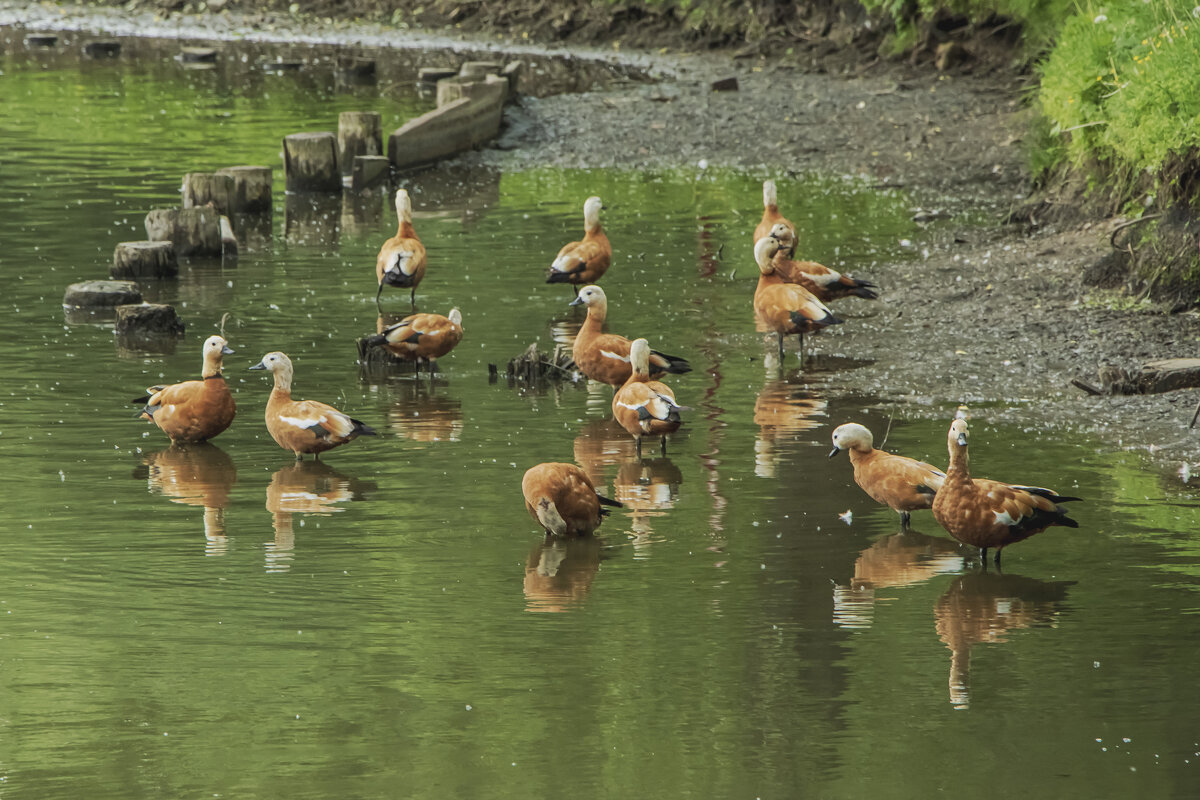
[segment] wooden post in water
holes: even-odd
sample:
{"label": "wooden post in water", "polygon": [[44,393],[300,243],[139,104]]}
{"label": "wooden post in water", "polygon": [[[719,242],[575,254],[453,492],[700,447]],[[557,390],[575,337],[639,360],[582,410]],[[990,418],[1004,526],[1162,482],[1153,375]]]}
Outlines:
{"label": "wooden post in water", "polygon": [[115,247],[110,275],[113,279],[150,278],[158,279],[176,277],[179,271],[173,243],[169,241],[135,241],[118,243]]}
{"label": "wooden post in water", "polygon": [[286,191],[290,193],[317,192],[337,192],[341,190],[342,183],[337,164],[337,139],[332,132],[308,132],[288,135],[283,138]]}
{"label": "wooden post in water", "polygon": [[202,256],[221,256],[220,214],[210,207],[184,209],[157,209],[148,213],[145,220],[148,239],[152,241],[172,241],[177,257]]}
{"label": "wooden post in water", "polygon": [[185,324],[178,316],[173,306],[163,304],[139,303],[116,306],[115,332],[121,336],[139,336],[144,337],[167,336],[178,336],[184,334]]}
{"label": "wooden post in water", "polygon": [[248,213],[270,213],[273,207],[272,200],[272,171],[270,167],[260,166],[236,166],[219,169],[216,174],[230,176],[234,182],[232,191],[230,212],[235,214]]}
{"label": "wooden post in water", "polygon": [[388,181],[390,174],[390,160],[384,155],[359,155],[354,158],[351,185],[353,191],[360,192],[383,185]]}
{"label": "wooden post in water", "polygon": [[341,112],[339,116],[338,133],[338,160],[343,175],[350,175],[354,167],[355,156],[383,156],[381,113],[375,112]]}
{"label": "wooden post in water", "polygon": [[235,186],[234,178],[228,174],[191,172],[185,175],[182,188],[182,204],[185,209],[210,205],[221,214],[231,213]]}

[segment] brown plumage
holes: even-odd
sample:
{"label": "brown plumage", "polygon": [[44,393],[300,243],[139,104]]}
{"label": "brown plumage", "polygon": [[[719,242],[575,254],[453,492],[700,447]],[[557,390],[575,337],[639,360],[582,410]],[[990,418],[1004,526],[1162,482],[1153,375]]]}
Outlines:
{"label": "brown plumage", "polygon": [[776,332],[778,336],[780,362],[784,359],[783,337],[789,334],[798,334],[803,352],[803,333],[816,332],[828,326],[843,323],[830,310],[806,289],[799,285],[785,283],[775,271],[773,259],[781,246],[777,239],[768,235],[755,245],[755,259],[760,271],[759,279],[754,298],[754,309],[768,330]]}
{"label": "brown plumage", "polygon": [[832,435],[833,449],[830,454],[830,459],[843,450],[848,450],[855,482],[873,499],[899,513],[903,527],[908,528],[911,511],[931,508],[937,491],[941,488],[946,476],[944,472],[925,462],[875,449],[871,432],[865,427],[856,423],[847,423],[836,428]]}
{"label": "brown plumage", "polygon": [[434,361],[448,353],[461,341],[463,334],[461,313],[456,307],[446,316],[430,313],[413,314],[386,328],[379,334],[367,338],[367,344],[382,346],[399,358],[416,362],[418,370],[422,360],[427,364],[431,376],[435,370]]}
{"label": "brown plumage", "polygon": [[222,355],[233,353],[222,336],[213,335],[206,340],[203,347],[203,366],[201,379],[169,385],[161,385],[147,388],[148,394],[131,401],[145,404],[140,418],[152,421],[175,443],[195,443],[207,441],[230,427],[236,413],[236,404],[222,374]]}
{"label": "brown plumage", "polygon": [[641,455],[641,441],[644,436],[660,436],[662,453],[666,453],[666,435],[674,432],[680,427],[681,419],[679,412],[686,409],[677,404],[672,390],[667,386],[650,378],[648,365],[650,352],[647,340],[639,338],[632,343],[630,354],[632,373],[624,385],[615,394],[612,402],[613,418],[635,438],[637,454]]}
{"label": "brown plumage", "polygon": [[547,273],[546,283],[571,283],[576,292],[580,286],[596,282],[610,267],[612,250],[599,219],[599,213],[603,207],[601,198],[594,196],[588,198],[584,205],[585,234],[582,240],[569,243],[560,250]]}
{"label": "brown plumage", "polygon": [[[587,316],[575,339],[572,351],[573,360],[583,374],[589,378],[618,387],[627,381],[632,371],[629,360],[630,340],[622,336],[603,332],[607,309],[606,295],[600,287],[592,285],[584,287],[570,305],[585,304],[588,310]],[[689,363],[685,359],[650,350],[650,378],[657,378],[668,373],[681,374],[692,371]]]}
{"label": "brown plumage", "polygon": [[310,400],[294,401],[291,397],[291,384],[293,376],[293,367],[289,357],[277,351],[266,354],[260,362],[248,369],[271,371],[274,377],[274,386],[267,405],[265,417],[268,430],[274,440],[283,448],[294,452],[298,461],[307,453],[316,455],[350,441],[361,435],[377,435],[373,429],[324,403]]}
{"label": "brown plumage", "polygon": [[[807,289],[823,303],[850,296],[854,296],[866,299],[878,299],[878,287],[872,282],[846,275],[814,261],[792,260],[786,251],[786,244],[773,258],[773,265],[777,274],[786,282],[800,285]],[[787,225],[777,224],[771,230],[771,235],[785,243],[783,238],[788,232]]]}
{"label": "brown plumage", "polygon": [[995,563],[1000,566],[1002,549],[1008,545],[1024,540],[1052,526],[1078,527],[1078,523],[1066,516],[1068,512],[1058,504],[1080,498],[1061,496],[1051,490],[1039,487],[1012,485],[986,479],[972,479],[967,451],[968,427],[965,419],[955,418],[948,432],[948,446],[950,461],[942,488],[937,493],[932,508],[935,519],[957,540],[980,548],[980,557],[986,562],[987,548],[996,548]]}
{"label": "brown plumage", "polygon": [[380,299],[384,285],[402,288],[410,288],[410,301],[415,303],[415,290],[426,272],[426,250],[412,226],[412,204],[406,189],[397,189],[395,203],[398,219],[397,234],[385,242],[379,251],[376,268],[378,284],[376,302]]}
{"label": "brown plumage", "polygon": [[762,239],[773,234],[773,229],[778,225],[782,225],[786,232],[782,231],[774,234],[789,257],[794,253],[796,242],[796,226],[779,212],[777,201],[777,193],[775,181],[767,179],[763,183],[763,214],[760,222],[755,228],[753,237],[755,245]]}
{"label": "brown plumage", "polygon": [[550,535],[575,536],[591,534],[600,524],[605,513],[601,505],[621,506],[618,503],[598,495],[591,480],[579,467],[565,463],[550,462],[537,465],[527,470],[522,479],[522,490],[527,511]]}

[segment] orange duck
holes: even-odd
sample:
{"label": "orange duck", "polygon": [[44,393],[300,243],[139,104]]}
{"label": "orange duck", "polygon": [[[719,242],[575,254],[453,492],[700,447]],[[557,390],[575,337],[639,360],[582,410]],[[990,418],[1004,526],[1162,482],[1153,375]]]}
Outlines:
{"label": "orange duck", "polygon": [[[753,238],[756,245],[761,239],[774,234],[780,242],[784,250],[790,257],[794,252],[796,241],[796,232],[794,224],[779,212],[777,201],[777,192],[774,180],[764,180],[763,185],[763,204],[764,208],[761,221],[755,228]],[[778,232],[774,230],[777,225],[782,226],[784,230]]]}
{"label": "orange duck", "polygon": [[600,524],[604,515],[609,513],[600,506],[620,506],[620,503],[598,495],[592,482],[581,469],[571,464],[551,462],[537,465],[527,470],[522,479],[522,490],[527,511],[549,534],[561,536],[579,536],[591,534]]}
{"label": "orange duck", "polygon": [[855,296],[866,299],[878,299],[878,285],[866,280],[853,278],[814,261],[792,260],[787,253],[786,237],[790,232],[785,224],[776,224],[771,230],[771,235],[781,242],[782,248],[774,259],[775,270],[785,282],[800,285],[807,289],[821,302],[825,302],[850,296]]}
{"label": "orange duck", "polygon": [[423,360],[428,365],[430,376],[434,374],[436,360],[450,352],[461,340],[463,335],[461,311],[454,307],[447,316],[430,313],[418,313],[406,317],[396,324],[386,327],[381,333],[367,338],[366,344],[376,346],[382,346],[394,355],[402,359],[416,362],[418,371]]}
{"label": "orange duck", "polygon": [[227,429],[235,417],[236,405],[222,373],[222,355],[234,353],[223,337],[215,335],[208,338],[203,345],[203,366],[201,380],[193,380],[171,385],[158,385],[147,389],[148,394],[131,401],[145,404],[140,417],[154,422],[174,443],[197,443],[207,441]]}
{"label": "orange duck", "polygon": [[772,236],[766,236],[755,245],[755,259],[761,272],[754,297],[754,309],[769,330],[778,334],[780,362],[784,357],[783,337],[788,334],[798,334],[803,352],[803,333],[808,332],[817,332],[828,326],[843,323],[809,291],[800,285],[785,283],[775,269],[773,259],[781,248],[780,242]]}
{"label": "orange duck", "polygon": [[[585,286],[569,305],[586,305],[588,310],[586,319],[576,336],[572,350],[573,359],[583,374],[589,378],[617,387],[622,386],[628,379],[632,371],[630,364],[630,340],[622,336],[604,333],[604,324],[607,312],[607,300],[604,292],[598,285]],[[650,378],[658,378],[667,373],[682,374],[692,371],[690,365],[685,359],[650,350]]]}
{"label": "orange duck", "polygon": [[274,374],[274,386],[267,405],[265,417],[268,430],[274,440],[283,448],[294,452],[297,460],[301,460],[304,454],[310,453],[317,457],[323,452],[348,442],[361,435],[377,435],[375,430],[324,403],[310,400],[297,401],[291,399],[291,385],[293,374],[293,364],[284,353],[276,351],[268,354],[249,370],[268,370]]}
{"label": "orange duck", "polygon": [[987,549],[996,548],[994,563],[1000,566],[1002,549],[1011,544],[1022,541],[1052,526],[1078,527],[1078,523],[1067,516],[1068,511],[1058,504],[1081,498],[1062,496],[1046,488],[1005,484],[997,481],[971,478],[967,448],[969,428],[965,419],[956,418],[951,425],[948,435],[949,464],[942,487],[937,492],[932,508],[936,521],[959,541],[979,547],[981,559],[986,563]]}
{"label": "orange duck", "polygon": [[936,494],[943,484],[947,474],[925,462],[875,449],[871,431],[858,423],[847,423],[836,428],[832,435],[833,449],[829,455],[830,459],[843,450],[848,450],[855,481],[873,500],[887,506],[900,514],[902,527],[908,529],[911,511],[931,508]]}
{"label": "orange duck", "polygon": [[680,410],[687,410],[676,403],[673,391],[666,385],[651,379],[649,373],[649,347],[646,339],[638,339],[631,342],[630,358],[633,372],[624,385],[616,392],[612,401],[613,414],[618,423],[636,439],[636,455],[641,456],[641,441],[643,436],[661,436],[661,453],[666,454],[666,435],[675,432],[681,425]]}
{"label": "orange duck", "polygon": [[585,234],[582,240],[569,243],[560,250],[547,273],[546,283],[570,283],[577,293],[580,286],[595,283],[610,267],[612,250],[599,219],[599,212],[604,207],[600,198],[592,195],[584,203],[584,216]]}
{"label": "orange duck", "polygon": [[395,203],[398,219],[397,234],[385,242],[379,251],[376,269],[379,286],[376,299],[378,304],[384,285],[402,288],[410,288],[410,301],[415,304],[415,290],[426,272],[426,251],[412,226],[412,204],[406,189],[397,189]]}

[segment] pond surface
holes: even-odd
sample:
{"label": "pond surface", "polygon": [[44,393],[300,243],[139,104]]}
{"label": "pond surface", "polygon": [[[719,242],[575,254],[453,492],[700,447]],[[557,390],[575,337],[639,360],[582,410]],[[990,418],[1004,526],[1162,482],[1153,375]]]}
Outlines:
{"label": "pond surface", "polygon": [[[765,175],[724,172],[428,171],[406,180],[431,263],[417,300],[421,310],[462,309],[466,336],[433,380],[359,374],[354,340],[376,329],[374,253],[395,228],[389,195],[313,204],[276,193],[275,214],[232,265],[188,263],[177,281],[145,286],[146,296],[177,304],[189,330],[171,354],[125,350],[105,324],[66,324],[60,302],[66,284],[106,276],[115,243],[144,238],[144,212],[177,204],[182,173],[238,164],[278,164],[283,134],[334,127],[338,110],[380,110],[388,131],[429,104],[402,89],[338,85],[332,70],[267,75],[252,64],[192,72],[166,57],[87,62],[66,42],[53,52],[26,50],[20,32],[7,31],[0,68],[0,264],[6,285],[1,321],[0,458],[9,487],[0,505],[0,798],[659,797],[1193,797],[1200,782],[1200,698],[1193,681],[1200,645],[1196,499],[1145,470],[1138,457],[1082,437],[993,426],[978,409],[972,438],[976,471],[1081,495],[1078,530],[1055,528],[1007,552],[1005,574],[986,573],[922,512],[911,534],[853,485],[847,460],[827,460],[831,428],[853,418],[884,435],[890,416],[854,390],[854,359],[837,334],[818,337],[804,372],[792,353],[781,370],[751,318],[755,270],[748,251]],[[665,456],[634,457],[632,441],[609,421],[610,389],[590,385],[514,389],[487,374],[537,340],[546,348],[579,325],[568,288],[541,283],[557,247],[580,234],[582,200],[601,194],[615,263],[605,280],[612,328],[689,357],[695,371],[672,382],[691,414]],[[779,183],[808,255],[887,283],[888,267],[913,256],[912,198],[818,175]],[[226,370],[240,406],[236,423],[210,446],[175,450],[128,402],[149,384],[198,376],[201,344],[228,312]],[[382,432],[302,464],[274,444],[261,421],[270,383],[247,368],[275,348],[296,361],[296,395],[331,402]],[[522,508],[520,475],[539,461],[576,461],[623,503],[593,539],[548,544]],[[945,421],[891,420],[887,448],[944,464],[945,429],[958,398],[944,397]],[[877,309],[856,300],[843,306],[849,326]],[[387,312],[407,311],[407,297],[385,293]]]}

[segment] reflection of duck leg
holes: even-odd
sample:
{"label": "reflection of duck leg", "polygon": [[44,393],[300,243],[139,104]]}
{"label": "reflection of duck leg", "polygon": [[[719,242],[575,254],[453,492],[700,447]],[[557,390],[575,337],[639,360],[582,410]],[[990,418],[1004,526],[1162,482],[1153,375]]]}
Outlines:
{"label": "reflection of duck leg", "polygon": [[275,533],[274,540],[265,544],[265,568],[268,573],[286,572],[290,569],[295,543],[293,524],[293,514],[285,512],[274,512],[273,517],[273,524]]}
{"label": "reflection of duck leg", "polygon": [[229,546],[224,523],[224,508],[207,506],[204,512],[204,530],[206,542],[205,551],[205,556],[218,556],[226,554]]}

